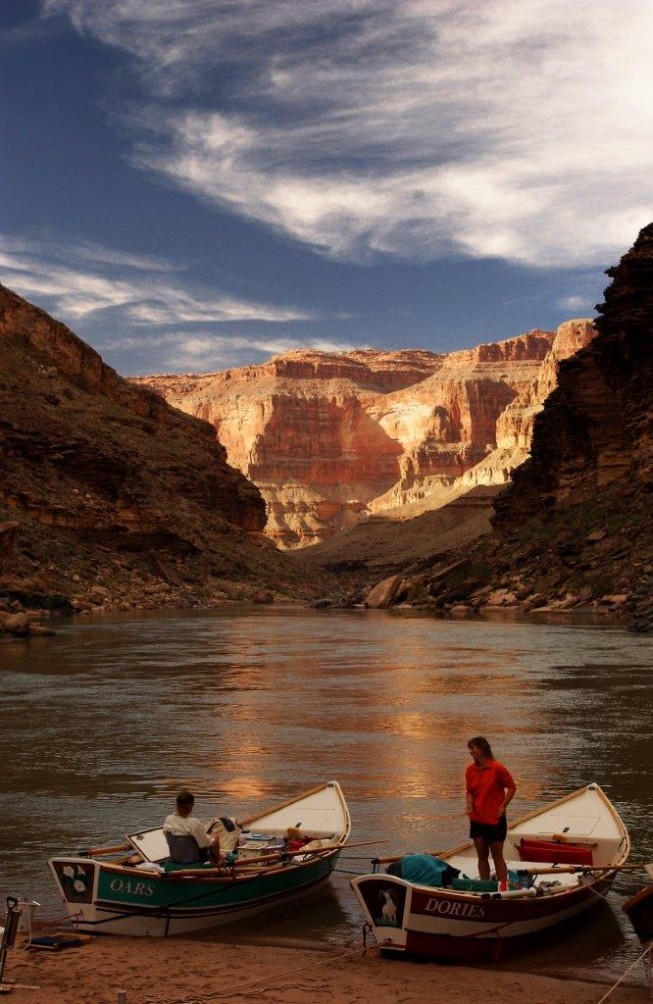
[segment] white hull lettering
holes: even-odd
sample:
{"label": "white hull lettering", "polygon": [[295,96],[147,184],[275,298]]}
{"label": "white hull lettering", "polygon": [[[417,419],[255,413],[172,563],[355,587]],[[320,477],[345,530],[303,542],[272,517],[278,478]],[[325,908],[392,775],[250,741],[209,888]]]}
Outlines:
{"label": "white hull lettering", "polygon": [[429,898],[425,907],[425,912],[464,918],[479,919],[484,918],[486,911],[485,907],[467,903]]}
{"label": "white hull lettering", "polygon": [[110,881],[110,888],[112,892],[123,892],[131,895],[147,897],[152,896],[154,892],[154,887],[140,881],[125,880],[117,878]]}

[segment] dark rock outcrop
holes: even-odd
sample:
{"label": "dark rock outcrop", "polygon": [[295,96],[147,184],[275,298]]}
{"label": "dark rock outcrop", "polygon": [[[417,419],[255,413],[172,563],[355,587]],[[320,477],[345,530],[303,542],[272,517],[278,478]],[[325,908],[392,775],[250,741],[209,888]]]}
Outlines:
{"label": "dark rock outcrop", "polygon": [[12,602],[62,607],[52,596],[65,597],[75,609],[208,604],[217,598],[248,598],[250,590],[303,596],[307,579],[300,564],[288,561],[262,536],[266,509],[258,489],[228,464],[211,425],[174,410],[158,395],[130,384],[102,361],[101,357],[67,328],[0,285],[0,569],[0,608],[13,616]]}

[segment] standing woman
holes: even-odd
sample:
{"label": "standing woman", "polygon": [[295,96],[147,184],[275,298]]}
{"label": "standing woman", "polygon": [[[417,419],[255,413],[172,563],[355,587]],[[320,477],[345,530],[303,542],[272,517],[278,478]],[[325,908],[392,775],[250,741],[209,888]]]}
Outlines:
{"label": "standing woman", "polygon": [[490,745],[484,737],[479,736],[470,740],[467,745],[474,762],[466,769],[466,813],[470,819],[470,838],[473,839],[478,858],[479,875],[480,879],[490,879],[489,855],[492,856],[498,883],[507,883],[507,866],[502,853],[507,831],[506,809],[516,792],[516,785],[508,769],[494,758]]}

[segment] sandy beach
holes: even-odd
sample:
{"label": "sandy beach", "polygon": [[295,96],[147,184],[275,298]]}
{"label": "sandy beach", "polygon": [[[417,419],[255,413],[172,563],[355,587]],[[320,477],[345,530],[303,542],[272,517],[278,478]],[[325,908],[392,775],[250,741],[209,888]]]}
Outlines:
{"label": "sandy beach", "polygon": [[[112,937],[90,937],[80,946],[55,952],[25,947],[28,939],[20,934],[8,954],[3,980],[12,987],[5,999],[21,1004],[179,1004],[262,1001],[277,1004],[314,1004],[332,1002],[354,1004],[431,1004],[436,1000],[472,1004],[482,1000],[514,1004],[599,1004],[612,987],[607,984],[504,971],[499,966],[478,968],[382,958],[375,947],[364,950],[361,945],[299,947],[279,944],[237,944],[199,938],[147,939]],[[609,994],[610,1004],[641,1004],[650,999],[648,988],[625,981]]]}

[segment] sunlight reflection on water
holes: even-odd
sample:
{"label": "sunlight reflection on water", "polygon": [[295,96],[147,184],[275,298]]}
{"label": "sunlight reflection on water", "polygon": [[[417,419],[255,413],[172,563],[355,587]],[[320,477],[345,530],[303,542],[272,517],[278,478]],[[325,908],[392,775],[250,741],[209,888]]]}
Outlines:
{"label": "sunlight reflection on water", "polygon": [[[351,808],[354,840],[386,839],[387,852],[443,848],[466,837],[462,785],[469,736],[485,733],[519,780],[518,813],[596,779],[616,803],[632,835],[635,858],[649,860],[653,854],[649,814],[652,786],[648,768],[653,716],[650,640],[615,630],[557,625],[447,621],[377,612],[330,612],[261,608],[202,614],[157,614],[96,619],[60,626],[57,637],[1,645],[3,804],[0,843],[1,892],[27,895],[43,904],[42,915],[55,917],[60,909],[45,863],[48,856],[118,839],[126,832],[159,824],[182,782],[195,789],[200,814],[244,813],[333,776],[341,782]],[[609,908],[561,945],[533,952],[518,965],[617,977],[639,953],[639,946],[618,906],[642,881],[633,873],[618,878]],[[280,930],[288,938],[312,936],[336,942],[358,939],[361,924],[346,870],[364,870],[365,861],[344,860],[328,891],[287,909]],[[265,919],[253,925],[263,935]]]}

